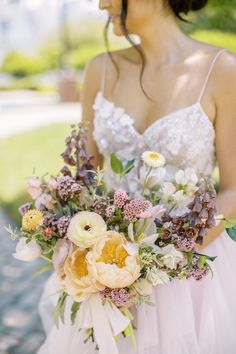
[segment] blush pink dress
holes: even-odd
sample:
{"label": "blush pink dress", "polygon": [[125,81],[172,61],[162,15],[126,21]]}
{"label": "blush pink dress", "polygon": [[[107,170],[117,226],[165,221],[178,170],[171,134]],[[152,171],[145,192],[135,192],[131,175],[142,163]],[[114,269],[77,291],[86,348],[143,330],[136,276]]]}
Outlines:
{"label": "blush pink dress", "polygon": [[[204,253],[218,257],[212,265],[214,276],[210,275],[199,282],[192,280],[173,281],[167,285],[160,285],[156,287],[152,295],[151,301],[155,303],[155,308],[143,304],[135,311],[136,333],[138,344],[138,354],[236,354],[236,245],[224,232],[205,249]],[[173,112],[155,121],[141,134],[134,128],[134,119],[128,115],[122,107],[117,106],[104,96],[106,61],[104,59],[104,72],[101,88],[97,93],[93,107],[94,111],[94,138],[107,166],[106,179],[108,185],[114,188],[118,185],[118,180],[109,167],[110,153],[115,152],[118,157],[124,161],[136,158],[145,150],[157,151],[165,156],[169,173],[178,168],[193,167],[196,171],[211,175],[216,164],[215,145],[215,131],[213,125],[204,111],[201,102],[207,83],[217,59],[226,49],[219,50],[213,58],[198,98],[193,104]],[[47,338],[37,354],[94,354],[99,353],[92,342],[83,343],[84,332],[71,325],[68,306],[66,311],[65,322],[58,330],[52,323],[50,315],[51,308],[49,302],[56,302],[54,294],[56,287],[54,274],[47,282],[40,304],[40,310],[46,331]],[[136,167],[123,183],[122,187],[129,191],[134,192],[137,187],[137,172]],[[120,354],[134,354],[131,341],[120,336],[117,345]]]}

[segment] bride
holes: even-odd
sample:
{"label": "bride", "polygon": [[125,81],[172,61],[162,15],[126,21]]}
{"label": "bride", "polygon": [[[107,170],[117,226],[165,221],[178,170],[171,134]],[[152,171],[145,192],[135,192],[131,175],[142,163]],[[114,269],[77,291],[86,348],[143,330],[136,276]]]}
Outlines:
{"label": "bride", "polygon": [[[92,59],[86,66],[82,95],[83,121],[89,121],[89,149],[91,154],[95,156],[96,166],[105,163],[107,184],[116,188],[116,179],[109,167],[110,153],[115,152],[123,161],[137,158],[143,150],[156,150],[165,156],[170,173],[172,168],[194,167],[196,171],[211,175],[217,160],[220,174],[220,190],[217,197],[218,212],[230,217],[236,215],[236,101],[235,97],[236,77],[236,56],[230,51],[194,40],[186,35],[180,30],[177,20],[181,13],[187,13],[191,10],[197,10],[206,6],[207,0],[99,0],[99,8],[108,12],[113,25],[113,31],[118,36],[137,34],[140,38],[140,43],[129,48],[99,55]],[[236,247],[225,233],[221,224],[210,231],[200,250],[218,258],[213,265],[214,277],[209,276],[199,282],[193,280],[173,281],[167,285],[156,287],[152,299],[157,309],[144,305],[137,310],[137,338],[140,354],[236,354],[236,304],[235,300],[236,288]],[[40,349],[38,354],[93,354],[97,352],[92,342],[83,343],[83,334],[70,325],[69,314],[65,319],[65,324],[58,329],[50,322],[48,299],[55,290],[53,275],[47,282],[40,306],[42,317],[47,333],[47,339]],[[119,353],[127,354],[133,353],[131,342],[121,337],[118,342]],[[136,184],[135,168],[123,187],[135,192]]]}

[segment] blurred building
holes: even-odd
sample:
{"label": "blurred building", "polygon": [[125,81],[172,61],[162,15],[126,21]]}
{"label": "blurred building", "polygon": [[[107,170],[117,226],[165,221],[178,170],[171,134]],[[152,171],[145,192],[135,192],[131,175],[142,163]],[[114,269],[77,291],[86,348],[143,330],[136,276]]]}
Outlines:
{"label": "blurred building", "polygon": [[29,53],[33,53],[47,37],[59,29],[65,19],[65,15],[67,21],[73,21],[76,19],[86,18],[91,19],[105,16],[104,12],[98,11],[98,1],[90,0],[0,0],[0,62],[8,50],[15,50],[23,51]]}

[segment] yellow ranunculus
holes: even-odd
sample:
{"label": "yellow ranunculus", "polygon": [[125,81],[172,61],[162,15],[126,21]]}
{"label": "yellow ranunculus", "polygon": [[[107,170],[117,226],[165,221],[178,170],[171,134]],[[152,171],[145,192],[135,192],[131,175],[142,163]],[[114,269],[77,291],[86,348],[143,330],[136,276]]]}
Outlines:
{"label": "yellow ranunculus", "polygon": [[24,231],[34,232],[35,231],[40,227],[43,225],[44,219],[43,213],[41,211],[34,209],[35,210],[30,210],[23,216],[22,223],[22,227]]}
{"label": "yellow ranunculus", "polygon": [[95,244],[92,250],[88,253],[86,257],[89,271],[94,278],[102,284],[108,287],[113,288],[120,288],[128,286],[132,284],[140,275],[140,267],[139,260],[137,255],[131,255],[126,251],[125,246],[126,241],[122,234],[114,231],[107,231],[106,237],[98,240]]}
{"label": "yellow ranunculus", "polygon": [[67,259],[64,266],[64,271],[65,275],[64,282],[64,288],[68,293],[77,297],[81,297],[82,295],[90,293],[94,293],[104,289],[104,286],[100,284],[89,275],[88,271],[86,257],[88,250],[76,249]]}
{"label": "yellow ranunculus", "polygon": [[105,222],[102,217],[98,214],[94,212],[84,211],[77,213],[71,220],[67,231],[67,235],[70,240],[76,245],[82,249],[85,249],[90,247],[95,243],[97,239],[103,237],[107,230],[107,226]]}

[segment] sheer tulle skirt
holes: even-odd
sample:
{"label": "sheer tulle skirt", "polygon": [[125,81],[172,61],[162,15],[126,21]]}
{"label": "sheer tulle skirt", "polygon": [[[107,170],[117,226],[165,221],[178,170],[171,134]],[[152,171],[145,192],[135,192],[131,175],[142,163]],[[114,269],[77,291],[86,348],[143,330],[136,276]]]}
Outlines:
{"label": "sheer tulle skirt", "polygon": [[[134,313],[135,321],[137,329],[136,334],[139,349],[137,354],[236,354],[236,303],[235,299],[236,291],[236,244],[224,233],[204,250],[207,254],[218,257],[212,265],[214,276],[210,275],[201,281],[188,280],[174,281],[168,285],[156,287],[151,300],[156,306],[141,305]],[[40,312],[47,336],[46,340],[37,354],[94,354],[98,352],[91,340],[84,344],[85,333],[77,330],[76,325],[72,326],[70,322],[70,298],[66,308],[65,323],[57,329],[53,324],[51,316],[52,306],[56,301],[57,295],[49,295],[56,292],[56,282],[53,274],[47,282],[40,303]],[[129,338],[119,337],[118,346],[120,354],[134,354],[133,346]]]}

